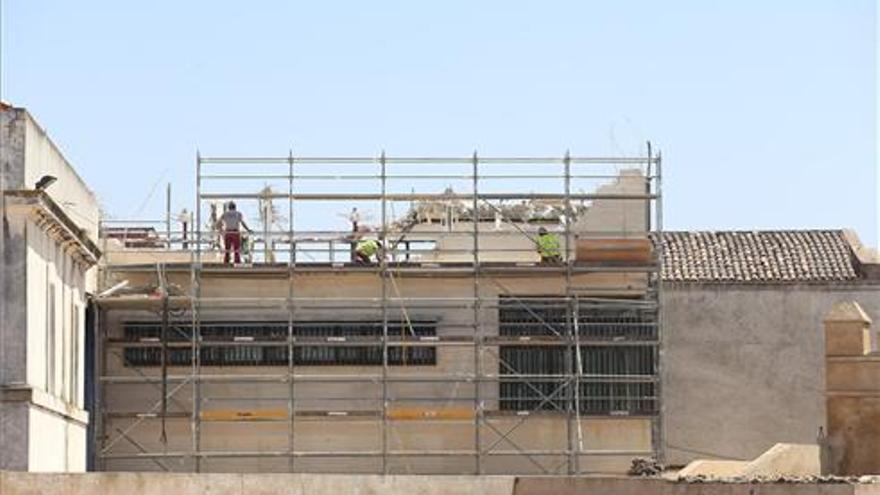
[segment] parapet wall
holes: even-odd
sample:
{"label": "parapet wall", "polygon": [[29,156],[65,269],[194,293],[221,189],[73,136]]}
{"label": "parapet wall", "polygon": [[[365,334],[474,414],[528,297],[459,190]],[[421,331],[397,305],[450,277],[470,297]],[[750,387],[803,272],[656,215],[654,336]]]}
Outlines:
{"label": "parapet wall", "polygon": [[129,493],[141,495],[176,495],[209,493],[213,495],[252,495],[275,494],[302,495],[370,494],[383,495],[446,495],[469,494],[502,495],[567,495],[571,494],[634,495],[880,495],[880,484],[852,483],[847,482],[823,484],[802,482],[768,483],[730,483],[718,481],[694,483],[676,482],[653,478],[466,476],[416,476],[269,474],[181,474],[135,473],[44,474],[17,472],[0,472],[0,494],[11,495],[58,493],[69,495],[89,495],[105,493]]}

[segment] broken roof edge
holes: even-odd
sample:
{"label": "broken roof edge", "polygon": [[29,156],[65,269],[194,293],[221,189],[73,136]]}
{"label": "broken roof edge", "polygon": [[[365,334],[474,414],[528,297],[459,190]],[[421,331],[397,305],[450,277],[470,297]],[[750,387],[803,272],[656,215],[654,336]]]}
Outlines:
{"label": "broken roof edge", "polygon": [[852,301],[844,301],[834,305],[830,311],[825,317],[823,321],[827,323],[832,322],[857,322],[869,325],[873,322],[858,302]]}
{"label": "broken roof edge", "polygon": [[8,198],[21,200],[24,205],[37,207],[47,212],[58,225],[68,232],[90,265],[94,266],[102,256],[101,250],[88,236],[85,229],[79,226],[44,190],[9,190],[3,191],[3,195]]}
{"label": "broken roof edge", "polygon": [[0,101],[0,112],[10,111],[13,112],[19,112],[24,115],[27,120],[33,125],[34,129],[41,133],[52,148],[58,155],[62,159],[64,163],[75,178],[88,193],[97,200],[97,196],[94,192],[80,175],[76,168],[70,162],[58,143],[55,142],[46,129],[40,123],[32,113],[25,107],[16,106],[8,102]]}

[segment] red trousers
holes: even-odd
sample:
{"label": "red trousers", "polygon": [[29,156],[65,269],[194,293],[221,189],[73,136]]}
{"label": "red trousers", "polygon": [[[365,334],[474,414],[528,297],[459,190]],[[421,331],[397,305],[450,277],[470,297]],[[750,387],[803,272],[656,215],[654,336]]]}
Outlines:
{"label": "red trousers", "polygon": [[226,231],[224,234],[224,244],[225,248],[224,257],[224,263],[230,263],[230,251],[234,252],[234,263],[238,264],[241,263],[241,235],[239,231]]}

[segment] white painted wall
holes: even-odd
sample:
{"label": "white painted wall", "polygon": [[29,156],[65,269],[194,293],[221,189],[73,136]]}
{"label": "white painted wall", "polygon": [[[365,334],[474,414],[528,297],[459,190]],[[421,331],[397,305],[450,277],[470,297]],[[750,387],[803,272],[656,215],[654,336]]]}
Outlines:
{"label": "white painted wall", "polygon": [[58,180],[46,190],[49,195],[80,227],[85,229],[90,238],[97,244],[100,207],[96,197],[44,131],[29,114],[25,124],[25,153],[24,184],[26,188],[31,188],[45,174],[56,176]]}
{"label": "white painted wall", "polygon": [[[27,251],[26,258],[26,274],[27,307],[28,371],[27,380],[28,384],[77,407],[83,407],[83,384],[84,317],[86,302],[86,274],[61,247],[31,220],[26,220]],[[50,318],[54,312],[54,325],[50,328]]]}
{"label": "white painted wall", "polygon": [[[0,429],[0,449],[13,453],[0,457],[0,469],[22,469],[46,471],[81,471],[85,469],[85,424],[87,416],[82,409],[84,400],[84,365],[86,292],[96,287],[96,269],[89,270],[75,263],[71,253],[37,224],[25,208],[14,212],[4,211],[6,227],[2,241],[3,275],[3,311],[0,315],[0,358],[4,362],[0,379],[0,391],[7,389],[15,391],[15,401],[3,405],[6,411],[18,411]],[[42,129],[24,109],[0,110],[0,130],[4,187],[13,190],[29,190],[44,175],[54,175],[59,180],[47,189],[47,194],[93,241],[97,241],[100,210],[96,198]]]}
{"label": "white painted wall", "polygon": [[30,434],[28,436],[28,470],[40,472],[80,472],[85,471],[86,443],[86,428],[61,416],[46,411],[36,407],[30,407],[28,417]]}

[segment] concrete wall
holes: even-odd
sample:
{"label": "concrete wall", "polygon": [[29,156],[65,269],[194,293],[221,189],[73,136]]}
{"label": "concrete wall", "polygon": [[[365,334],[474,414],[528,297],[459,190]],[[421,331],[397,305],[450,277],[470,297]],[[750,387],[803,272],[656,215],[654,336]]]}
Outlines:
{"label": "concrete wall", "polygon": [[826,399],[828,428],[827,451],[827,469],[833,474],[854,475],[880,473],[880,370],[880,355],[877,351],[877,332],[870,319],[858,303],[848,302],[838,305],[830,311],[825,320],[826,352]]}
{"label": "concrete wall", "polygon": [[28,440],[28,470],[38,472],[80,472],[85,471],[86,463],[86,428],[84,424],[71,420],[67,417],[38,407],[30,407],[28,420],[30,434]]}
{"label": "concrete wall", "polygon": [[[84,349],[84,320],[86,301],[86,273],[82,266],[74,261],[57,243],[32,221],[27,220],[27,273],[26,282],[27,300],[33,302],[27,306],[28,347],[33,350],[27,365],[27,383],[34,387],[39,387],[73,405],[82,409],[84,371],[82,354]],[[54,307],[49,307],[50,302],[54,303]],[[53,328],[49,328],[50,323],[54,323]],[[48,355],[51,348],[54,352]]]}
{"label": "concrete wall", "polygon": [[[83,410],[84,365],[83,361],[86,291],[95,286],[95,270],[76,262],[70,250],[49,233],[48,225],[39,224],[29,208],[7,209],[4,196],[3,227],[0,243],[3,295],[0,310],[0,405],[3,412],[0,442],[4,447],[0,460],[0,468],[40,470],[83,470],[85,466],[85,425],[88,417]],[[0,109],[0,168],[4,188],[10,190],[33,189],[34,183],[46,174],[56,176],[59,181],[48,188],[48,195],[68,216],[95,241],[97,237],[99,211],[96,199],[32,117],[23,109]]]}
{"label": "concrete wall", "polygon": [[851,300],[858,301],[875,322],[880,316],[880,285],[831,283],[816,285],[703,285],[693,284],[667,285],[664,292],[665,352],[663,361],[666,439],[668,462],[679,466],[697,458],[752,459],[778,442],[815,443],[819,426],[825,426],[823,317],[835,303]]}
{"label": "concrete wall", "polygon": [[[474,374],[474,344],[437,346],[437,365],[390,367],[388,377],[405,377],[416,382],[387,384],[391,408],[472,411],[476,386],[463,378]],[[481,447],[486,450],[500,438],[500,432],[511,431],[510,441],[499,441],[492,451],[508,455],[487,456],[482,469],[488,473],[514,473],[552,471],[565,463],[564,455],[535,455],[536,464],[517,454],[517,447],[532,451],[565,450],[569,442],[566,415],[548,412],[531,416],[488,416],[480,422]],[[474,311],[464,306],[473,291],[472,278],[423,278],[398,276],[388,288],[390,297],[412,297],[405,305],[395,301],[389,304],[389,319],[400,322],[404,313],[412,320],[437,320],[437,335],[473,337]],[[296,320],[381,320],[381,306],[374,299],[382,290],[376,275],[350,272],[297,275],[294,291],[298,298],[311,299],[296,309]],[[296,374],[305,377],[340,377],[338,382],[298,380],[295,384],[296,411],[382,411],[382,369],[378,366],[296,366]],[[202,321],[287,320],[282,298],[287,292],[287,278],[218,277],[213,275],[203,283]],[[651,423],[648,418],[619,416],[584,419],[580,429],[586,451],[621,452],[611,455],[584,455],[581,464],[585,472],[625,472],[633,456],[651,453]],[[136,423],[125,439],[114,443],[108,454],[135,454],[141,447],[148,451],[191,452],[190,415],[193,389],[186,383],[169,402],[169,411],[184,416],[167,422],[169,445],[160,444],[160,421],[108,416],[103,427],[110,439]],[[298,418],[294,425],[295,449],[309,452],[382,452],[381,415],[370,418]],[[473,415],[449,420],[391,421],[387,432],[388,450],[401,452],[425,450],[464,452],[473,451],[475,434]],[[202,448],[209,451],[268,452],[288,450],[286,417],[276,422],[202,422]],[[206,383],[202,385],[203,410],[258,410],[286,408],[289,384],[280,381]],[[104,385],[104,403],[109,411],[135,414],[149,411],[160,398],[158,384],[110,383]],[[501,277],[497,285],[484,281],[480,286],[482,300],[495,301],[499,294],[536,295],[560,294],[563,290],[563,276]],[[466,473],[475,471],[473,455],[394,458],[389,470],[399,473]],[[296,459],[297,470],[337,472],[380,472],[379,460],[350,457]],[[288,471],[287,458],[259,459],[204,460],[203,471]],[[108,338],[121,338],[125,321],[156,320],[155,312],[121,309],[105,311],[104,320]],[[106,374],[119,377],[157,376],[159,367],[141,368],[124,366],[120,346],[104,353]],[[203,375],[286,375],[287,367],[202,367]],[[209,297],[267,297],[265,307],[244,309],[218,308]],[[498,335],[498,309],[489,303],[480,310],[479,319],[484,337]],[[109,470],[161,470],[155,461],[108,460],[104,467]],[[485,410],[497,412],[498,382],[489,379],[480,386],[479,396]],[[499,372],[498,347],[486,345],[479,376],[496,376]],[[591,284],[617,287],[629,278],[603,274]],[[188,375],[192,370],[189,366],[168,368],[171,375]],[[192,469],[188,459],[166,465],[177,470]],[[170,273],[169,279],[186,287],[188,276]],[[443,376],[461,378],[456,382],[437,381]],[[148,282],[128,275],[134,285]],[[576,275],[573,283],[595,275]],[[349,305],[338,298],[355,298]]]}
{"label": "concrete wall", "polygon": [[[598,199],[593,201],[590,207],[572,226],[573,230],[587,233],[586,237],[613,237],[617,238],[638,237],[644,236],[648,226],[646,211],[650,203],[646,200],[622,199]],[[626,169],[620,171],[620,176],[611,183],[600,186],[595,192],[599,194],[629,194],[636,195],[645,194],[647,182],[641,170],[637,169]]]}
{"label": "concrete wall", "polygon": [[[493,224],[482,221],[479,227],[479,261],[484,262],[513,262],[536,263],[540,261],[534,241],[522,233],[520,228],[532,237],[537,238],[537,227],[527,226],[520,224],[518,228],[506,223]],[[417,261],[426,262],[473,262],[473,223],[468,221],[460,221],[449,227],[449,231],[442,234],[435,233],[446,228],[438,224],[422,224],[415,227],[406,237],[411,240],[432,239],[436,241],[436,250],[417,254]],[[565,252],[565,237],[561,226],[551,226],[548,230],[556,232],[560,239],[561,252]]]}
{"label": "concrete wall", "polygon": [[93,242],[97,243],[100,214],[100,206],[97,198],[63,155],[57,146],[33,118],[25,112],[25,165],[21,178],[21,188],[30,189],[44,175],[53,175],[59,180],[46,190],[49,195],[80,227],[84,229]]}
{"label": "concrete wall", "polygon": [[643,478],[596,478],[483,476],[394,476],[279,474],[181,474],[135,473],[43,474],[0,472],[0,493],[7,495],[33,495],[45,493],[63,493],[71,495],[91,495],[97,493],[135,493],[142,495],[188,494],[237,495],[289,494],[294,495],[333,495],[342,493],[357,495],[461,495],[470,494],[493,495],[567,495],[571,494],[602,495],[880,495],[880,484],[750,483],[729,483],[717,482],[685,483]]}
{"label": "concrete wall", "polygon": [[[880,318],[880,286],[861,283],[849,284],[832,283],[815,285],[667,285],[664,294],[665,335],[664,376],[666,443],[669,464],[682,465],[697,458],[752,459],[779,442],[814,443],[820,426],[825,426],[823,316],[836,302],[858,300],[872,318]],[[501,280],[518,292],[546,293],[553,288],[531,281],[509,282]],[[467,289],[452,283],[430,285],[437,296],[460,294]],[[330,293],[339,293],[346,285],[342,276],[319,285]],[[365,297],[376,289],[368,284],[352,284],[362,288]],[[445,318],[469,320],[469,315],[450,312]],[[270,284],[263,280],[259,285],[266,295],[274,292]],[[459,362],[470,362],[471,354],[463,353]],[[321,291],[305,290],[306,295],[327,295]],[[491,397],[494,391],[486,389],[484,396]],[[454,367],[457,360],[453,358],[448,365]],[[405,289],[408,295],[414,294],[413,289]],[[326,373],[327,369],[315,369],[319,373]]]}

